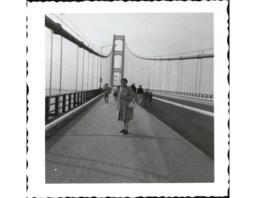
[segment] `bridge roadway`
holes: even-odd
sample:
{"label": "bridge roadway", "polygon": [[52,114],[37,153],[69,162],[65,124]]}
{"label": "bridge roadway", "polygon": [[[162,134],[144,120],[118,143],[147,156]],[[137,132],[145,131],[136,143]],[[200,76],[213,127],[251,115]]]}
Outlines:
{"label": "bridge roadway", "polygon": [[111,99],[109,104],[105,103],[101,99],[93,105],[65,125],[55,131],[54,135],[46,140],[46,183],[120,183],[124,182],[147,183],[172,182],[214,182],[214,161],[200,151],[169,127],[150,113],[138,106],[134,111],[134,119],[131,121],[128,135],[123,135],[119,132],[122,128],[122,123],[117,121],[117,111],[115,102]]}

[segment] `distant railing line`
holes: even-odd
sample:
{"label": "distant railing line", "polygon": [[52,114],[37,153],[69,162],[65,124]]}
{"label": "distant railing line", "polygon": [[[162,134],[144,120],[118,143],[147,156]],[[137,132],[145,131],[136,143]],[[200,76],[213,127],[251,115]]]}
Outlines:
{"label": "distant railing line", "polygon": [[157,93],[161,95],[166,94],[175,95],[184,97],[188,97],[200,99],[213,100],[214,100],[214,96],[213,94],[205,93],[197,93],[185,91],[171,91],[159,90],[149,89],[149,91],[151,91],[154,95],[154,93],[157,94]]}

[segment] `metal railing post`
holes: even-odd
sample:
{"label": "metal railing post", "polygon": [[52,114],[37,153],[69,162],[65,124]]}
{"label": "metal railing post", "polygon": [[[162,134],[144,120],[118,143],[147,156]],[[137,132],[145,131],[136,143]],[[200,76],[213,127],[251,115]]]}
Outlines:
{"label": "metal railing post", "polygon": [[56,95],[55,98],[55,116],[58,116],[59,112],[59,95]]}
{"label": "metal railing post", "polygon": [[45,122],[47,123],[49,121],[50,111],[50,98],[48,97],[45,98],[46,102],[45,100],[46,104],[45,102]]}
{"label": "metal railing post", "polygon": [[66,107],[66,95],[63,95],[62,98],[62,113],[65,113]]}
{"label": "metal railing post", "polygon": [[69,102],[68,106],[68,110],[71,110],[71,94],[69,94],[68,97],[68,104]]}
{"label": "metal railing post", "polygon": [[80,104],[80,92],[78,92],[77,94],[78,100],[77,98],[78,103],[78,107]]}
{"label": "metal railing post", "polygon": [[82,103],[81,99],[82,93],[80,91],[78,94],[79,98],[79,102],[78,105],[81,105]]}
{"label": "metal railing post", "polygon": [[75,108],[78,104],[78,93],[76,93],[74,94],[75,98]]}
{"label": "metal railing post", "polygon": [[76,100],[75,93],[72,93],[73,97],[73,103],[72,108],[74,108],[76,104]]}
{"label": "metal railing post", "polygon": [[83,91],[83,103],[85,103],[86,99],[86,93],[87,92]]}

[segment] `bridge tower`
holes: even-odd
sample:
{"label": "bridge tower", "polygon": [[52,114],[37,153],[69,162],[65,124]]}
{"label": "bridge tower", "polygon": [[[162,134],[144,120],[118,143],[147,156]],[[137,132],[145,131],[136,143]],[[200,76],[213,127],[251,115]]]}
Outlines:
{"label": "bridge tower", "polygon": [[[125,43],[125,36],[123,35],[113,35],[113,51],[112,55],[111,72],[111,80],[110,85],[112,86],[121,83],[118,81],[124,77],[124,67]],[[117,45],[117,41],[121,41],[121,46],[119,46]],[[119,48],[117,51],[116,48],[119,47]],[[118,57],[119,55],[119,59]]]}

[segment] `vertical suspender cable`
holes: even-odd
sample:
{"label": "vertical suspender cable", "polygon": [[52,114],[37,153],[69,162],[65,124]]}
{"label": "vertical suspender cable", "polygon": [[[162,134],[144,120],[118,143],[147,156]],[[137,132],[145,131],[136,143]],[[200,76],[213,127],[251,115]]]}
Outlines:
{"label": "vertical suspender cable", "polygon": [[154,80],[155,85],[155,89],[158,90],[158,74],[159,76],[158,72],[159,68],[158,70],[158,64],[157,63],[159,62],[155,61],[154,63],[155,63],[154,67],[154,71],[155,81]]}
{"label": "vertical suspender cable", "polygon": [[94,70],[93,72],[94,68],[93,70],[94,62],[94,56],[92,53],[92,66],[91,64],[92,68],[91,71],[92,69],[91,82],[91,89],[93,89],[93,82],[94,78],[93,80]]}
{"label": "vertical suspender cable", "polygon": [[[102,76],[102,58],[100,58],[100,87],[101,89]],[[101,55],[102,53],[102,47],[101,49]]]}
{"label": "vertical suspender cable", "polygon": [[61,44],[60,59],[60,73],[59,88],[59,94],[61,94],[62,84],[62,61],[63,47],[63,38],[61,35]]}
{"label": "vertical suspender cable", "polygon": [[94,63],[94,87],[96,90],[97,78],[97,56],[95,56]]}
{"label": "vertical suspender cable", "polygon": [[95,88],[97,88],[97,82],[98,68],[97,69],[98,62],[98,58],[99,57],[95,56]]}
{"label": "vertical suspender cable", "polygon": [[93,54],[91,54],[91,60],[90,71],[91,69],[90,78],[90,89],[92,89],[92,84],[93,74],[92,76],[93,70]]}
{"label": "vertical suspender cable", "polygon": [[177,69],[178,67],[177,72],[177,90],[176,90],[178,93],[179,89],[179,85],[180,71],[180,64],[179,59],[177,63],[178,65]]}
{"label": "vertical suspender cable", "polygon": [[150,69],[151,63],[150,61],[146,61],[148,62],[148,67],[147,65],[148,69],[148,78],[149,76],[148,83],[148,89],[150,89],[150,83],[151,77],[151,73]]}
{"label": "vertical suspender cable", "polygon": [[159,90],[159,74],[160,70],[159,65],[157,60],[156,62],[155,70],[156,72],[156,82],[155,80],[156,84],[156,89]]}
{"label": "vertical suspender cable", "polygon": [[108,62],[109,66],[108,76],[109,80],[108,79],[109,83],[110,85],[111,83],[112,69],[112,61],[110,58]]}
{"label": "vertical suspender cable", "polygon": [[99,59],[100,60],[98,56],[97,59],[97,74],[96,83],[97,81],[96,86],[97,90],[99,86],[99,73],[100,75],[99,71],[100,67],[99,69],[99,61],[100,63]]}
{"label": "vertical suspender cable", "polygon": [[109,65],[110,59],[107,59],[104,64],[105,64],[104,69],[104,75],[106,79],[106,81],[105,79],[102,85],[103,87],[104,85],[104,83],[109,83],[109,77],[110,77],[109,73],[109,69],[110,65],[109,67],[110,63]]}
{"label": "vertical suspender cable", "polygon": [[151,62],[149,60],[149,82],[148,89],[151,89]]}
{"label": "vertical suspender cable", "polygon": [[90,54],[88,51],[88,62],[87,75],[87,90],[89,90],[89,74],[90,60]]}
{"label": "vertical suspender cable", "polygon": [[168,91],[168,77],[169,69],[169,65],[168,67],[169,62],[167,60],[166,65],[166,91]]}
{"label": "vertical suspender cable", "polygon": [[100,80],[101,76],[101,62],[100,64],[101,60],[101,57],[98,57],[98,79],[97,77],[98,84],[97,88],[100,88],[100,82],[101,78]]}
{"label": "vertical suspender cable", "polygon": [[107,79],[106,80],[106,75],[105,75],[107,67],[106,61],[109,59],[105,58],[107,59],[102,59],[101,57],[101,65],[102,63],[101,68],[101,73],[102,71],[101,76],[102,80],[101,84],[102,82],[104,85],[104,83]]}
{"label": "vertical suspender cable", "polygon": [[202,59],[200,59],[200,66],[199,79],[199,95],[201,92],[201,87],[202,73]]}
{"label": "vertical suspender cable", "polygon": [[96,71],[96,67],[95,69],[96,63],[96,57],[94,54],[94,58],[93,61],[94,59],[93,64],[93,89],[95,89],[95,80],[96,76],[95,78]]}
{"label": "vertical suspender cable", "polygon": [[164,65],[165,62],[164,61],[160,61],[162,62],[161,71],[161,88],[163,92],[165,84],[164,77],[164,68],[165,70]]}
{"label": "vertical suspender cable", "polygon": [[100,68],[100,59],[102,58],[98,57],[98,72],[97,83],[98,81],[97,86],[97,90],[100,86],[100,75],[101,77],[100,71],[101,73]]}
{"label": "vertical suspender cable", "polygon": [[161,61],[159,61],[158,64],[158,90],[162,91],[161,90]]}
{"label": "vertical suspender cable", "polygon": [[161,66],[161,90],[163,91],[165,86],[165,82],[164,79],[165,81],[164,76],[165,78],[164,72],[164,68],[165,70],[164,65],[165,61],[161,61],[162,65]]}
{"label": "vertical suspender cable", "polygon": [[104,59],[102,60],[103,64],[102,62],[103,66],[102,68],[103,72],[102,75],[103,73],[103,77],[104,81],[102,81],[102,88],[105,82],[106,84],[108,81],[108,72],[109,68],[108,70],[109,64],[108,65],[109,59],[104,60],[106,59]]}
{"label": "vertical suspender cable", "polygon": [[[202,73],[202,59],[200,59],[200,67],[199,80],[199,95],[201,92],[201,87]],[[202,51],[202,56],[204,53],[204,51]]]}
{"label": "vertical suspender cable", "polygon": [[169,70],[170,68],[169,73],[169,91],[171,91],[171,87],[172,73],[172,62],[171,61],[169,62],[170,64],[169,68],[170,66]]}
{"label": "vertical suspender cable", "polygon": [[[63,42],[62,31],[60,35],[61,37],[61,42],[60,40],[61,44],[60,49],[61,47],[60,56],[60,74],[59,89],[59,94],[61,94],[62,84],[62,62],[63,48]],[[61,15],[61,21],[62,19],[62,13]]]}
{"label": "vertical suspender cable", "polygon": [[96,70],[97,68],[96,77],[96,89],[98,89],[99,77],[99,57],[97,57],[97,65]]}
{"label": "vertical suspender cable", "polygon": [[49,91],[49,95],[51,96],[52,88],[52,73],[53,59],[53,33],[51,30],[51,45],[50,54],[51,52],[50,57],[50,86],[49,89],[50,87]]}
{"label": "vertical suspender cable", "polygon": [[95,54],[94,58],[94,62],[93,71],[93,86],[94,90],[95,88],[96,80],[95,82],[96,76],[96,64],[97,66],[96,61],[97,57]]}
{"label": "vertical suspender cable", "polygon": [[182,91],[183,77],[183,60],[180,60],[181,70],[181,72],[180,76],[181,74],[180,81],[180,91]]}
{"label": "vertical suspender cable", "polygon": [[155,61],[152,60],[152,89],[156,89],[156,81],[155,83],[156,75],[156,71],[155,70],[156,66]]}
{"label": "vertical suspender cable", "polygon": [[197,86],[198,82],[197,84],[198,80],[198,71],[199,63],[200,59],[197,59],[196,62],[196,68],[195,81],[195,91],[193,92],[197,93]]}
{"label": "vertical suspender cable", "polygon": [[161,75],[161,61],[159,61],[158,72],[158,90],[161,90],[161,85],[160,87],[161,81],[160,83]]}
{"label": "vertical suspender cable", "polygon": [[108,72],[109,68],[108,70],[109,65],[108,62],[109,62],[109,58],[107,59],[102,59],[102,73],[103,77],[102,86],[103,87],[105,83],[108,83]]}
{"label": "vertical suspender cable", "polygon": [[163,80],[163,63],[164,62],[160,61],[160,90],[162,90]]}
{"label": "vertical suspender cable", "polygon": [[78,71],[79,59],[78,61],[79,57],[79,53],[78,55],[79,49],[78,45],[77,48],[77,59],[76,64],[77,62],[76,67],[76,92],[78,91],[77,87],[78,89]]}
{"label": "vertical suspender cable", "polygon": [[84,49],[81,50],[83,50],[82,53],[83,51],[82,55],[83,59],[82,60],[82,92],[83,90],[84,85],[83,87],[84,84]]}
{"label": "vertical suspender cable", "polygon": [[111,59],[110,58],[105,62],[106,66],[106,70],[104,70],[105,72],[106,81],[104,81],[103,85],[104,87],[104,83],[110,83],[110,65]]}
{"label": "vertical suspender cable", "polygon": [[108,72],[108,60],[110,59],[106,58],[108,59],[102,59],[102,79],[103,77],[102,84],[102,88],[104,84],[106,82],[108,82],[108,74],[107,76]]}

